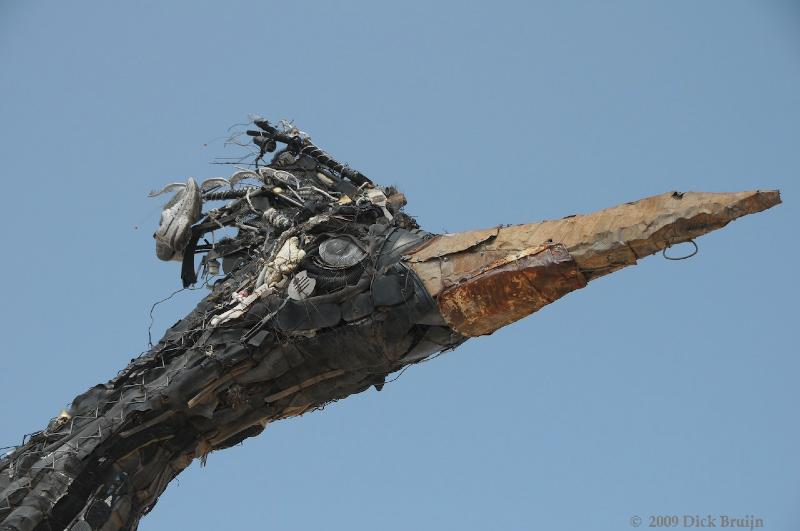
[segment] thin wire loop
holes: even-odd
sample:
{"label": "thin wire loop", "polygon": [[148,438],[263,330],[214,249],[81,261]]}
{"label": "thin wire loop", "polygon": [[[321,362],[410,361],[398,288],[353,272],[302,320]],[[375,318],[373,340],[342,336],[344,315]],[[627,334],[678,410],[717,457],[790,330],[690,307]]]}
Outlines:
{"label": "thin wire loop", "polygon": [[699,251],[699,247],[693,239],[691,239],[684,243],[689,243],[693,245],[694,249],[691,253],[685,256],[677,257],[671,257],[666,254],[667,249],[669,249],[672,245],[671,243],[666,246],[662,251],[662,255],[665,259],[674,261],[687,259],[692,257],[696,255]]}

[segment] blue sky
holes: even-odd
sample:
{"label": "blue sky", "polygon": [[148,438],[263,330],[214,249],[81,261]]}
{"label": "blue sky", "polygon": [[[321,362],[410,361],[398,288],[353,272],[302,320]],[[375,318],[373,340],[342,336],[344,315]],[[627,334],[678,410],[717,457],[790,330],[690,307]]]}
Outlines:
{"label": "blue sky", "polygon": [[[87,2],[0,2],[0,163],[6,192],[2,227],[4,284],[0,324],[0,446],[17,443],[23,434],[42,428],[76,393],[109,378],[146,347],[149,306],[180,286],[178,264],[156,261],[152,236],[162,201],[145,195],[168,181],[224,175],[210,160],[236,153],[222,145],[228,126],[245,121],[249,113],[292,119],[320,145],[380,183],[398,185],[409,197],[408,211],[429,231],[443,232],[560,217],[671,190],[726,191],[781,188],[785,204],[698,240],[701,252],[691,260],[671,263],[657,256],[602,280],[493,335],[408,371],[396,382],[331,405],[325,411],[270,425],[263,435],[193,465],[174,482],[140,529],[306,529],[627,530],[634,515],[755,515],[771,530],[795,530],[800,522],[800,430],[796,410],[800,401],[797,302],[797,181],[800,170],[800,4],[793,1],[650,2]],[[201,295],[190,291],[156,309],[156,336],[193,306]]]}

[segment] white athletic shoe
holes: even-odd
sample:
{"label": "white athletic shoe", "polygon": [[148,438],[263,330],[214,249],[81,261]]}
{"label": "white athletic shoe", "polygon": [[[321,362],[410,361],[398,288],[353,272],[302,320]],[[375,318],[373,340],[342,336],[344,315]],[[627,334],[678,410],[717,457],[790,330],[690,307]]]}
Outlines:
{"label": "white athletic shoe", "polygon": [[161,214],[159,227],[154,234],[156,241],[156,253],[158,258],[165,261],[174,260],[182,260],[184,250],[189,240],[192,225],[200,219],[202,203],[201,192],[196,182],[190,177],[185,184],[181,183],[172,183],[159,192],[151,193],[151,197],[175,190],[179,190],[164,207]]}

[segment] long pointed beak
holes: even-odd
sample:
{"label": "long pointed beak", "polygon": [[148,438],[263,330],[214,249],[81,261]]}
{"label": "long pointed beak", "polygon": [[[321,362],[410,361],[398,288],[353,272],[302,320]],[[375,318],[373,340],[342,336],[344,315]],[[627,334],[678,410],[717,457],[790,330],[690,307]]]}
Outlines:
{"label": "long pointed beak", "polygon": [[636,263],[638,259],[651,255],[677,243],[686,242],[724,226],[736,218],[765,210],[780,203],[779,190],[729,193],[666,193],[585,215],[570,216],[557,220],[436,236],[404,259],[417,274],[430,294],[436,299],[442,316],[451,328],[467,337],[489,334],[536,311],[572,291],[583,287],[591,280]]}

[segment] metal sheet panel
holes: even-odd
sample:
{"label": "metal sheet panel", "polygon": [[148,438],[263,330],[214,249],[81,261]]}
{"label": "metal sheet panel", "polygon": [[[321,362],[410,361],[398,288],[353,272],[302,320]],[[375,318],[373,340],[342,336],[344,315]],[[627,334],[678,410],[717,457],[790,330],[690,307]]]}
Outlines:
{"label": "metal sheet panel", "polygon": [[584,287],[586,283],[575,262],[563,246],[552,245],[540,252],[522,257],[485,270],[443,291],[438,297],[439,307],[444,318],[452,328],[463,335],[471,337],[489,334],[500,328],[536,311],[571,291]]}

